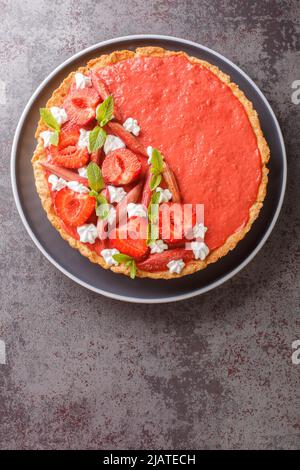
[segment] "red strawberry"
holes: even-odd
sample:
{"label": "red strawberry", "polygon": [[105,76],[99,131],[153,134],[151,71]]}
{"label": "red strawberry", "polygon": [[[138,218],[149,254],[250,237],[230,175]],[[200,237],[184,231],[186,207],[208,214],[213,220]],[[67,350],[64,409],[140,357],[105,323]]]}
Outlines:
{"label": "red strawberry", "polygon": [[187,231],[192,229],[196,222],[196,214],[193,210],[191,216],[186,212],[184,210],[184,205],[177,203],[164,203],[160,205],[159,220],[159,229],[160,237],[169,245],[176,246],[180,246],[188,241],[185,237]]}
{"label": "red strawberry", "polygon": [[132,257],[136,260],[140,260],[144,258],[148,253],[149,249],[146,243],[147,229],[147,220],[139,217],[131,218],[126,225],[121,226],[113,231],[110,235],[109,244],[111,248],[116,248],[122,253]]}
{"label": "red strawberry", "polygon": [[116,122],[109,122],[107,125],[108,129],[114,134],[123,140],[127,147],[131,150],[146,157],[148,157],[147,153],[145,149],[142,145],[137,139],[136,137],[126,130],[124,128],[122,125]]}
{"label": "red strawberry", "polygon": [[60,133],[59,137],[58,148],[63,148],[65,147],[77,145],[78,140],[80,135],[80,132],[78,127],[71,127],[71,128],[63,126]]}
{"label": "red strawberry", "polygon": [[187,250],[183,248],[176,248],[159,253],[151,255],[145,260],[138,263],[137,266],[140,269],[149,272],[167,271],[167,265],[171,260],[175,260],[182,259],[186,263],[193,259],[193,254],[192,250]]}
{"label": "red strawberry", "polygon": [[90,196],[86,194],[77,193],[67,188],[65,188],[57,192],[54,203],[54,207],[57,214],[62,220],[66,224],[72,226],[79,226],[84,224],[88,219],[91,215],[95,209],[95,198]]}
{"label": "red strawberry", "polygon": [[139,159],[134,153],[127,149],[119,149],[109,153],[107,157],[104,160],[102,167],[102,172],[104,179],[107,184],[119,185],[123,185],[128,184],[136,180],[140,174],[142,167],[141,163]]}
{"label": "red strawberry", "polygon": [[67,168],[77,169],[87,164],[89,160],[89,156],[87,148],[80,149],[73,145],[69,146],[61,149],[57,147],[51,146],[49,149],[49,154],[51,158],[51,162],[57,165]]}
{"label": "red strawberry", "polygon": [[68,116],[68,128],[71,125],[84,126],[91,122],[95,117],[96,107],[100,100],[100,98],[96,90],[92,87],[87,87],[83,89],[79,89],[71,88],[71,89],[63,104],[65,110]]}

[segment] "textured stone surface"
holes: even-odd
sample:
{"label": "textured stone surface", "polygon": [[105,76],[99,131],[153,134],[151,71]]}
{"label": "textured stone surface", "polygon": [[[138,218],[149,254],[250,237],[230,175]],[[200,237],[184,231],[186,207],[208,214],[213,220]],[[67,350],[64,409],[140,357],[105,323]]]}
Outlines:
{"label": "textured stone surface", "polygon": [[[76,448],[198,448],[300,448],[300,367],[291,363],[291,342],[300,337],[299,296],[299,107],[291,102],[291,83],[300,77],[300,10],[298,1],[150,1],[89,1],[1,0],[0,5],[1,16],[0,39],[0,116],[1,124],[0,201],[1,299],[0,336],[7,344],[7,365],[0,365],[0,447],[33,449]],[[282,213],[272,236],[255,260],[233,279],[215,291],[189,301],[160,306],[139,306],[106,299],[76,285],[53,267],[39,252],[23,228],[14,204],[9,180],[9,156],[17,119],[36,86],[62,61],[83,48],[102,40],[131,33],[163,33],[191,39],[215,49],[241,66],[264,91],[279,119],[287,145],[289,174],[287,193]]]}

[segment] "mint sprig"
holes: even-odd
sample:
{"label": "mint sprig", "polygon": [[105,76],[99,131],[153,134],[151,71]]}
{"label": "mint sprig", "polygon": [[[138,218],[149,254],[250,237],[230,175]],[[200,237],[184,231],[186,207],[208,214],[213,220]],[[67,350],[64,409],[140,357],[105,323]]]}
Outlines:
{"label": "mint sprig", "polygon": [[95,152],[102,147],[105,143],[107,135],[103,127],[113,118],[114,104],[114,100],[112,95],[110,95],[97,107],[96,112],[96,118],[99,124],[90,132],[89,137],[89,142],[88,149],[89,153]]}
{"label": "mint sprig", "polygon": [[121,264],[125,264],[125,266],[130,268],[130,275],[131,279],[134,279],[136,276],[136,263],[134,259],[126,254],[118,253],[119,254],[112,255],[113,259],[119,263]]}
{"label": "mint sprig", "polygon": [[105,186],[104,180],[102,174],[100,167],[94,162],[90,162],[87,168],[87,172],[88,182],[89,186],[91,189],[89,193],[90,196],[95,198],[96,208],[96,215],[102,219],[106,219],[108,217],[110,206],[105,196],[100,192]]}
{"label": "mint sprig", "polygon": [[99,126],[97,126],[90,132],[89,137],[89,142],[88,149],[89,153],[95,152],[96,151],[101,148],[104,144],[107,136],[106,132]]}
{"label": "mint sprig", "polygon": [[50,138],[50,143],[55,146],[57,146],[59,141],[60,127],[60,126],[48,108],[40,108],[40,115],[44,123],[47,127],[53,131],[53,132]]}
{"label": "mint sprig", "polygon": [[96,114],[96,118],[100,126],[100,127],[104,127],[113,117],[114,107],[114,100],[112,95],[110,95],[97,107]]}
{"label": "mint sprig", "polygon": [[164,166],[163,157],[161,153],[155,147],[152,151],[152,154],[150,160],[151,165],[150,168],[150,172],[152,175],[149,185],[152,192],[153,191],[158,187],[161,182],[162,178],[162,174]]}
{"label": "mint sprig", "polygon": [[156,192],[152,194],[150,202],[148,208],[148,217],[149,221],[148,226],[147,243],[148,247],[152,241],[153,242],[159,238],[158,219],[159,221],[159,205],[160,193]]}
{"label": "mint sprig", "polygon": [[87,174],[89,186],[91,189],[98,193],[105,187],[105,185],[101,170],[99,166],[94,162],[90,162],[87,168]]}
{"label": "mint sprig", "polygon": [[59,132],[60,130],[60,126],[54,117],[51,112],[48,108],[40,108],[40,115],[45,125],[52,130]]}

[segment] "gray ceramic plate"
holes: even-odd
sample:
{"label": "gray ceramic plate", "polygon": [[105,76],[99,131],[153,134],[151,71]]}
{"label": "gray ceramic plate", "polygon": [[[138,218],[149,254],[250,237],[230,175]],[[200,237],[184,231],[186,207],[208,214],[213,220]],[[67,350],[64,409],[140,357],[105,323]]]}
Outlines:
{"label": "gray ceramic plate", "polygon": [[[59,270],[78,283],[94,291],[112,298],[133,302],[152,303],[169,302],[189,298],[211,290],[235,275],[256,255],[270,234],[278,217],[283,200],[286,181],[286,158],[283,138],[276,118],[267,100],[258,88],[244,72],[223,56],[199,44],[172,37],[153,35],[136,35],[109,40],[90,47],[72,57],[53,71],[39,87],[29,101],[20,119],[13,143],[11,165],[12,186],[17,207],[23,222],[29,234],[39,249]],[[249,233],[230,254],[201,272],[178,279],[170,280],[130,279],[122,275],[115,274],[91,263],[68,245],[49,223],[36,192],[30,159],[36,144],[34,134],[39,116],[39,108],[43,106],[53,91],[70,72],[80,66],[86,64],[88,60],[113,51],[151,45],[173,50],[182,50],[191,55],[198,57],[218,66],[236,82],[252,102],[259,115],[263,130],[271,150],[270,175],[267,197],[260,215]]]}

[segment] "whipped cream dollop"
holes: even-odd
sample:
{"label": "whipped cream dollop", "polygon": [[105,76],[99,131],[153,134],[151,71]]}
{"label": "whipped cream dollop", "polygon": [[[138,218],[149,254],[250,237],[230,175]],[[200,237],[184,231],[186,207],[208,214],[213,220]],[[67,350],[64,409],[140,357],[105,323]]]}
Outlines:
{"label": "whipped cream dollop", "polygon": [[52,145],[51,142],[51,137],[55,135],[55,132],[54,132],[47,130],[40,133],[40,137],[43,139],[44,147],[45,148],[50,147]]}
{"label": "whipped cream dollop", "polygon": [[124,142],[118,137],[113,135],[107,135],[104,146],[104,151],[106,155],[112,151],[126,147]]}
{"label": "whipped cream dollop", "polygon": [[77,227],[77,232],[80,238],[80,241],[84,243],[89,243],[93,244],[98,236],[97,227],[93,224],[86,224],[81,226]]}
{"label": "whipped cream dollop", "polygon": [[123,124],[123,127],[129,132],[136,136],[138,136],[140,132],[140,127],[137,120],[132,118],[133,117],[128,117]]}
{"label": "whipped cream dollop", "polygon": [[48,181],[51,185],[52,192],[53,191],[59,191],[64,188],[66,187],[77,193],[89,193],[89,189],[84,185],[76,180],[72,181],[67,181],[53,174],[52,174],[48,176]]}
{"label": "whipped cream dollop", "polygon": [[89,141],[90,131],[88,131],[84,129],[80,129],[80,134],[78,142],[78,147],[81,148],[88,148],[89,144]]}
{"label": "whipped cream dollop", "polygon": [[155,191],[160,193],[159,202],[160,203],[164,203],[170,201],[172,198],[172,193],[168,190],[170,189],[164,189],[160,187],[157,187]]}
{"label": "whipped cream dollop", "polygon": [[52,192],[53,191],[59,191],[67,186],[67,182],[62,178],[60,178],[53,174],[52,174],[48,176],[48,181],[51,185]]}
{"label": "whipped cream dollop", "polygon": [[87,178],[87,166],[84,166],[78,169],[78,173],[81,177],[86,178]]}
{"label": "whipped cream dollop", "polygon": [[125,190],[121,187],[109,186],[111,185],[107,186],[107,189],[109,193],[109,199],[111,203],[118,203],[122,201],[126,195],[127,194]]}
{"label": "whipped cream dollop", "polygon": [[143,204],[140,204],[130,203],[127,205],[127,209],[128,217],[130,218],[135,216],[140,217],[147,217],[147,211]]}
{"label": "whipped cream dollop", "polygon": [[67,114],[64,108],[54,106],[50,108],[50,111],[52,115],[60,126],[65,123],[68,119],[68,118]]}
{"label": "whipped cream dollop", "polygon": [[80,193],[89,193],[89,189],[83,184],[77,181],[70,181],[66,183],[66,185],[67,187],[75,192]]}
{"label": "whipped cream dollop", "polygon": [[191,248],[194,254],[194,256],[196,260],[199,259],[202,261],[204,261],[206,257],[209,253],[209,249],[207,245],[203,242],[193,241],[195,242],[191,242]]}
{"label": "whipped cream dollop", "polygon": [[177,273],[175,274],[180,274],[185,265],[184,261],[181,259],[177,259],[179,260],[174,260],[170,261],[167,265],[168,268],[170,273],[172,274]]}
{"label": "whipped cream dollop", "polygon": [[148,146],[146,150],[148,157],[148,162],[149,166],[151,164],[151,160],[152,156],[153,148],[152,146]]}
{"label": "whipped cream dollop", "polygon": [[150,243],[149,244],[150,249],[152,255],[153,254],[158,253],[162,253],[163,251],[168,249],[168,245],[163,242],[165,241],[161,240],[156,240]]}
{"label": "whipped cream dollop", "polygon": [[75,79],[76,89],[83,89],[86,87],[87,87],[91,86],[92,82],[90,77],[86,76],[81,73],[77,72],[76,74],[75,72]]}
{"label": "whipped cream dollop", "polygon": [[111,205],[110,205],[108,214],[106,220],[107,221],[109,225],[114,225],[116,221],[116,209]]}
{"label": "whipped cream dollop", "polygon": [[115,265],[116,267],[119,263],[113,258],[113,255],[121,253],[116,249],[105,249],[101,251],[101,254],[104,259],[105,262],[110,266]]}
{"label": "whipped cream dollop", "polygon": [[195,238],[200,238],[204,239],[206,231],[207,231],[207,227],[205,227],[203,223],[196,223],[194,227],[193,228],[193,234]]}

